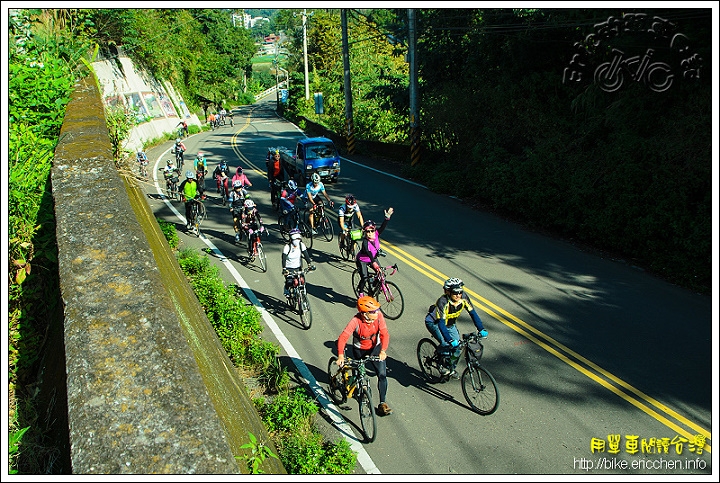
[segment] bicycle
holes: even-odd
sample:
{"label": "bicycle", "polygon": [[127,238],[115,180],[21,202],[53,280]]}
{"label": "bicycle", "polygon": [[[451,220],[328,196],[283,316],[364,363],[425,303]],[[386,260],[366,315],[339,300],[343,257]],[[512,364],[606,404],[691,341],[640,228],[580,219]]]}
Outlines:
{"label": "bicycle", "polygon": [[184,152],[183,150],[173,149],[173,153],[175,154],[176,164],[180,170],[182,170],[184,163]]}
{"label": "bicycle", "polygon": [[[333,226],[329,218],[325,212],[325,202],[319,199],[316,202],[314,209],[314,216],[317,231],[323,235],[326,241],[330,242],[333,238],[334,234]],[[310,209],[305,209],[303,218],[309,220]]]}
{"label": "bicycle", "polygon": [[301,234],[306,240],[305,244],[308,248],[312,248],[313,244],[313,238],[312,231],[308,223],[301,219],[300,212],[296,207],[291,212],[289,225],[285,225],[286,214],[280,213],[278,219],[278,225],[281,236],[285,242],[290,240],[289,232],[294,228],[300,229]]}
{"label": "bicycle", "polygon": [[305,274],[316,269],[312,265],[301,270],[290,269],[287,276],[292,277],[292,283],[289,289],[289,295],[286,300],[289,307],[293,310],[297,310],[302,324],[305,329],[309,329],[312,324],[313,317],[307,293],[305,281]]}
{"label": "bicycle", "polygon": [[359,360],[346,358],[343,366],[339,367],[336,362],[338,358],[334,356],[329,359],[328,366],[329,394],[334,403],[339,406],[345,404],[349,398],[355,397],[358,401],[361,427],[367,442],[374,442],[376,435],[376,416],[372,396],[370,381],[365,364],[371,361],[380,361],[379,356],[368,356]]}
{"label": "bicycle", "polygon": [[[381,311],[387,319],[394,320],[398,319],[402,314],[404,310],[404,298],[402,293],[397,285],[391,281],[387,281],[387,276],[395,274],[398,270],[397,264],[389,266],[380,267],[380,271],[369,274],[365,287],[364,293],[373,297],[381,304]],[[361,278],[357,267],[352,274],[352,279],[353,289],[356,297],[359,296],[358,286]]]}
{"label": "bicycle", "polygon": [[[468,333],[462,335],[459,347],[467,365],[461,377],[463,395],[473,411],[483,415],[489,415],[495,412],[499,405],[499,393],[495,379],[480,363],[484,348],[480,341],[481,337],[475,333]],[[438,351],[438,344],[429,338],[423,338],[417,344],[417,359],[424,377],[430,383],[446,382],[451,376],[447,369],[452,355]]]}
{"label": "bicycle", "polygon": [[261,235],[264,231],[264,228],[261,228],[260,231],[253,229],[252,233],[248,234],[249,228],[247,224],[242,227],[247,236],[248,241],[247,248],[247,252],[249,261],[254,262],[256,258],[260,263],[261,272],[267,272],[267,262],[263,247],[261,240]]}
{"label": "bicycle", "polygon": [[280,202],[281,194],[283,187],[284,182],[278,179],[274,179],[270,187],[271,191],[271,200],[272,206],[275,211],[279,211],[280,207]]}
{"label": "bicycle", "polygon": [[176,169],[170,172],[166,171],[162,168],[160,168],[159,171],[163,171],[163,173],[166,183],[166,190],[171,200],[179,199],[178,185],[179,181],[179,175]]}
{"label": "bicycle", "polygon": [[148,177],[148,170],[147,172],[148,160],[146,159],[141,159],[143,160],[138,160],[139,168],[139,174],[141,178],[147,179]]}
{"label": "bicycle", "polygon": [[195,198],[190,200],[191,206],[191,220],[187,220],[191,226],[191,231],[192,229],[199,238],[199,234],[200,236],[199,227],[206,216],[206,209],[204,205],[199,198]]}
{"label": "bicycle", "polygon": [[229,195],[228,190],[228,186],[229,180],[227,176],[216,176],[216,183],[219,179],[220,193],[221,198],[222,202],[222,205],[225,206],[227,202],[227,199]]}
{"label": "bicycle", "polygon": [[357,252],[357,243],[362,237],[362,229],[352,229],[345,231],[344,237],[338,236],[338,244],[341,257],[348,261],[354,260]]}

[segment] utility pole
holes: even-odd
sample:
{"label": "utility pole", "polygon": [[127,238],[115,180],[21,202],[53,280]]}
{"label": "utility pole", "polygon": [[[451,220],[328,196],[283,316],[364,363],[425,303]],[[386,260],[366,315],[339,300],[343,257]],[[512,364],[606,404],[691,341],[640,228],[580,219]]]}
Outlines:
{"label": "utility pole", "polygon": [[304,68],[305,82],[305,96],[306,100],[309,100],[309,85],[308,66],[307,43],[307,18],[306,9],[304,9],[302,17],[303,39]]}
{"label": "utility pole", "polygon": [[343,62],[344,68],[344,84],[345,104],[346,126],[347,128],[346,137],[348,153],[353,154],[355,150],[355,144],[353,118],[352,111],[352,97],[350,71],[348,38],[347,27],[347,20],[346,9],[341,9],[342,39]]}
{"label": "utility pole", "polygon": [[416,51],[415,9],[408,9],[408,27],[409,25],[408,40],[409,82],[409,91],[410,97],[409,101],[410,111],[410,130],[411,152],[411,166],[416,165],[420,160],[420,136],[418,104],[417,68],[415,55]]}
{"label": "utility pole", "polygon": [[275,40],[275,59],[274,63],[275,65],[276,87],[276,109],[279,113],[280,107],[279,82],[279,77],[278,73],[279,69],[278,58],[278,37]]}

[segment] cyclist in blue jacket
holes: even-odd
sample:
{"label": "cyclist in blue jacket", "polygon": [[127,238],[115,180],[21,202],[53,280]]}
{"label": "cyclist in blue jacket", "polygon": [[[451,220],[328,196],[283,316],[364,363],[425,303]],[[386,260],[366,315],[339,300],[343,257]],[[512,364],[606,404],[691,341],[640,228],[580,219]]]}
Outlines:
{"label": "cyclist in blue jacket", "polygon": [[480,318],[463,289],[464,285],[462,280],[458,278],[451,278],[446,280],[443,287],[444,293],[429,309],[425,321],[426,328],[430,333],[440,344],[437,351],[449,355],[448,368],[440,368],[443,375],[450,375],[454,378],[458,378],[455,368],[460,355],[459,342],[460,337],[456,322],[463,310],[467,310],[471,317],[480,337],[485,338],[488,334]]}

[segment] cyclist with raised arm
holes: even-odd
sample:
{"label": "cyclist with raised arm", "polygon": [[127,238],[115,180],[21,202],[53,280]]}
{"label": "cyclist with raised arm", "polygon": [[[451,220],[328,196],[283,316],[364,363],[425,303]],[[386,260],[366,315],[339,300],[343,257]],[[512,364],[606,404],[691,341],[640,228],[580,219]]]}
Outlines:
{"label": "cyclist with raised arm", "polygon": [[189,134],[188,125],[186,121],[185,120],[181,120],[176,126],[177,127],[181,127],[180,133],[181,132],[186,138]]}
{"label": "cyclist with raised arm", "polygon": [[179,190],[182,200],[185,204],[185,215],[187,224],[186,229],[190,230],[194,229],[194,220],[192,216],[191,206],[195,199],[199,196],[197,183],[195,179],[195,173],[189,169],[185,174],[186,178],[179,186]]}
{"label": "cyclist with raised arm", "polygon": [[297,229],[293,229],[289,231],[290,241],[283,246],[282,256],[282,273],[285,278],[284,293],[286,299],[290,294],[289,289],[293,282],[293,278],[290,272],[302,269],[302,262],[301,258],[304,258],[308,265],[310,270],[316,270],[306,246],[302,241],[301,231]]}
{"label": "cyclist with raised arm", "polygon": [[309,208],[309,221],[313,236],[317,234],[314,222],[314,211],[316,204],[316,198],[321,192],[332,208],[334,204],[327,193],[318,173],[313,173],[311,177],[311,182],[306,185],[305,194]]}
{"label": "cyclist with raised arm", "polygon": [[358,360],[368,356],[378,356],[380,361],[371,361],[378,378],[378,389],[380,401],[377,411],[382,417],[391,414],[392,410],[386,402],[387,388],[388,387],[386,366],[387,350],[389,346],[389,334],[384,316],[380,310],[380,305],[375,298],[368,296],[360,296],[357,302],[357,312],[342,331],[337,340],[338,357],[336,362],[339,367],[344,366],[346,344],[352,335],[352,358]]}
{"label": "cyclist with raised arm", "polygon": [[339,246],[343,246],[345,238],[350,230],[354,229],[354,223],[355,215],[356,213],[360,227],[364,224],[364,220],[360,208],[354,195],[348,193],[345,197],[345,203],[339,207],[338,214],[338,218],[341,231],[338,237]]}
{"label": "cyclist with raised arm", "polygon": [[480,318],[463,289],[464,285],[462,280],[458,278],[449,278],[443,285],[444,293],[429,309],[425,321],[426,328],[439,343],[438,352],[448,356],[448,367],[441,367],[440,371],[442,375],[450,375],[455,378],[459,378],[455,369],[460,353],[460,335],[456,323],[464,308],[469,313],[480,337],[485,338],[488,334]]}
{"label": "cyclist with raised arm", "polygon": [[356,256],[356,265],[361,278],[358,287],[358,293],[360,296],[364,295],[364,289],[369,277],[368,266],[372,267],[375,272],[381,271],[377,258],[380,252],[380,245],[379,236],[384,230],[394,210],[391,206],[385,212],[385,219],[378,229],[374,221],[368,219],[363,225],[363,238]]}

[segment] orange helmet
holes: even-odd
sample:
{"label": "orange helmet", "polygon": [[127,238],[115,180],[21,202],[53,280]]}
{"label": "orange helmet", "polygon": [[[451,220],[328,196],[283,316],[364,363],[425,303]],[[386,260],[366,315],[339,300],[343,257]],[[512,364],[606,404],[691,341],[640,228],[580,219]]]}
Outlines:
{"label": "orange helmet", "polygon": [[380,308],[380,304],[378,302],[374,297],[368,296],[363,296],[358,299],[357,304],[357,309],[361,312],[371,312],[375,311]]}

